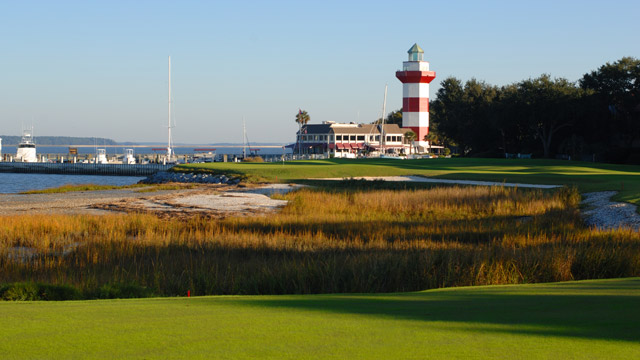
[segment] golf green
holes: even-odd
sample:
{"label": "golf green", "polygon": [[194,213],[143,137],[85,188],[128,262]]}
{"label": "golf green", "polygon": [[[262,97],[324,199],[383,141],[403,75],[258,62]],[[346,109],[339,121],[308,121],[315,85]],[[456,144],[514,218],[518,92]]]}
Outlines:
{"label": "golf green", "polygon": [[457,358],[548,359],[631,359],[640,357],[640,278],[544,284],[456,288],[397,294],[276,296],[237,296],[90,301],[44,302],[0,302],[0,353],[3,359],[53,358],[238,359],[264,358],[277,359],[424,359],[428,358],[445,359]]}

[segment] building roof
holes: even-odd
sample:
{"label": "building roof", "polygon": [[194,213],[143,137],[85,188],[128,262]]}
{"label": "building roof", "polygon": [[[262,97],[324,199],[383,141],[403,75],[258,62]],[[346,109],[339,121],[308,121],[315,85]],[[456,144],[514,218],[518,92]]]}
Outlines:
{"label": "building roof", "polygon": [[331,129],[331,125],[329,124],[306,124],[302,126],[303,133],[310,134],[325,134],[329,133]]}
{"label": "building roof", "polygon": [[409,54],[414,53],[424,53],[423,49],[416,43],[414,43],[414,44],[408,51]]}
{"label": "building roof", "polygon": [[[379,125],[369,124],[346,124],[333,123],[329,124],[307,124],[302,126],[303,134],[327,134],[331,133],[338,134],[379,134],[380,132]],[[407,131],[402,129],[396,124],[384,124],[384,130],[386,134],[403,134]]]}

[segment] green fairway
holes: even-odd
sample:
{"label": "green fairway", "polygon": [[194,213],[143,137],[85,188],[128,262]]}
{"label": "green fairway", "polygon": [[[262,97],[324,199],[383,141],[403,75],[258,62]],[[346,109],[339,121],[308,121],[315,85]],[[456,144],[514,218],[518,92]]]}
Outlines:
{"label": "green fairway", "polygon": [[484,358],[631,359],[640,357],[640,278],[545,284],[444,289],[412,293],[368,295],[246,296],[55,302],[0,302],[0,353],[4,359],[47,358],[181,358],[226,359],[248,358],[299,359],[308,358],[365,359]]}
{"label": "green fairway", "polygon": [[536,159],[525,160],[459,158],[443,159],[398,160],[392,159],[360,159],[356,160],[338,159],[288,162],[284,164],[280,163],[217,163],[181,165],[181,169],[194,170],[203,169],[231,174],[245,175],[251,181],[278,181],[285,182],[311,178],[373,176],[419,175],[437,178],[544,184],[554,184],[576,186],[583,192],[594,191],[615,190],[621,192],[613,199],[640,204],[640,166],[621,165]]}

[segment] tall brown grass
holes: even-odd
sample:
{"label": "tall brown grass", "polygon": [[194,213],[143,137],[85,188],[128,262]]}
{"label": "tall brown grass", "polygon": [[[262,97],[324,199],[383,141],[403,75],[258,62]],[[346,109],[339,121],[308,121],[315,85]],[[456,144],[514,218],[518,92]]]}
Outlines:
{"label": "tall brown grass", "polygon": [[220,220],[197,218],[185,220],[165,220],[142,214],[98,216],[13,216],[0,218],[0,283],[27,281],[71,285],[88,294],[106,284],[133,284],[149,288],[158,295],[209,294],[260,294],[409,291],[449,286],[522,283],[640,275],[640,235],[632,230],[598,231],[582,226],[578,211],[579,193],[570,189],[555,191],[526,190],[498,187],[438,187],[425,190],[326,191],[306,189],[283,196],[290,202],[280,213],[256,217],[237,217]]}

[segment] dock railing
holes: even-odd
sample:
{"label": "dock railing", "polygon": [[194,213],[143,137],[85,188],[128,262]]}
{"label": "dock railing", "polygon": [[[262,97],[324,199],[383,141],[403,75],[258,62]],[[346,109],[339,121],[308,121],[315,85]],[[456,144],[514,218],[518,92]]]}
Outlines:
{"label": "dock railing", "polygon": [[53,174],[93,175],[130,176],[148,176],[161,171],[167,171],[175,165],[151,164],[108,164],[64,163],[33,163],[11,162],[0,162],[0,172],[9,173],[30,173]]}

